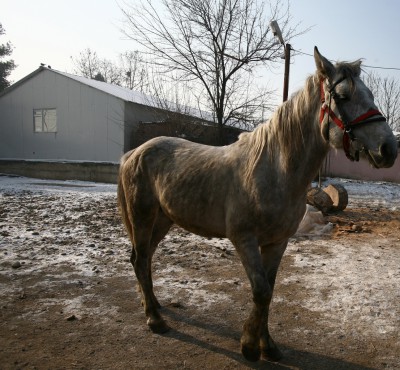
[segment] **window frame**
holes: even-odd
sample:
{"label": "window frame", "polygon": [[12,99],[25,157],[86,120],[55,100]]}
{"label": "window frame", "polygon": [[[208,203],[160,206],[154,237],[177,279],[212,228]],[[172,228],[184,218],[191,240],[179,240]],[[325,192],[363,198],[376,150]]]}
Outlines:
{"label": "window frame", "polygon": [[[57,133],[57,108],[33,108],[33,127],[34,133]],[[46,122],[46,117],[48,115],[49,119],[51,119],[55,122]],[[48,113],[53,113],[49,116]],[[39,127],[40,125],[40,129],[38,129]],[[40,123],[39,121],[40,118]]]}

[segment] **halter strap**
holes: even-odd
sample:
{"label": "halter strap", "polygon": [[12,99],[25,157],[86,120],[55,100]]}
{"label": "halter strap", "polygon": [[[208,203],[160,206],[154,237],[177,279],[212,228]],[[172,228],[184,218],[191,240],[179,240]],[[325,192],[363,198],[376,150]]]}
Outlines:
{"label": "halter strap", "polygon": [[[320,81],[320,85],[321,107],[319,120],[321,125],[325,115],[328,114],[328,136],[329,134],[329,118],[340,128],[344,131],[343,136],[343,148],[347,157],[352,161],[359,161],[359,153],[358,149],[353,157],[350,150],[352,141],[356,140],[355,136],[352,130],[354,126],[371,122],[382,121],[387,121],[378,109],[371,109],[357,117],[352,121],[348,121],[341,107],[340,101],[335,91],[336,86],[346,78],[343,77],[333,83],[329,90],[330,97],[328,105],[325,100],[324,81],[322,78]],[[340,117],[335,114],[331,108],[331,98],[333,98],[336,104]],[[328,140],[329,142],[329,135]]]}

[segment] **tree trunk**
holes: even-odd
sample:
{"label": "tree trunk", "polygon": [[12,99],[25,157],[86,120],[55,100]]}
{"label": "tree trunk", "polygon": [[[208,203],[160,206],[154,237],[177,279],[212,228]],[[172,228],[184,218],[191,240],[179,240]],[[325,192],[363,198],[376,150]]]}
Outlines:
{"label": "tree trunk", "polygon": [[313,206],[318,209],[324,214],[328,213],[330,211],[333,204],[332,200],[328,194],[321,189],[319,188],[312,188],[308,190],[307,197],[307,203]]}
{"label": "tree trunk", "polygon": [[335,211],[336,212],[344,210],[347,207],[348,203],[348,194],[346,190],[342,185],[336,184],[330,184],[330,185],[323,189],[323,191],[327,194],[328,194],[331,199],[333,204],[332,205],[331,211]]}

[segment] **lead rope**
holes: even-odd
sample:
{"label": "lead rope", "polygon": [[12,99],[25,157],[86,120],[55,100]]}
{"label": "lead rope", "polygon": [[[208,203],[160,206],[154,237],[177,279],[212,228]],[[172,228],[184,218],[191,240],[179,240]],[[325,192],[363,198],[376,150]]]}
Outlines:
{"label": "lead rope", "polygon": [[[326,139],[329,146],[330,129],[329,124],[330,126],[330,114],[328,113],[327,116],[328,116],[327,125],[327,137]],[[319,169],[318,178],[318,187],[321,188],[322,186],[322,179],[321,168]],[[330,111],[332,94],[330,92],[329,97],[328,112],[329,112]],[[327,163],[327,159],[328,157],[326,157],[325,160],[325,164]],[[325,166],[325,171],[326,169],[326,164]],[[329,152],[328,151],[328,155],[329,157]],[[325,101],[325,96],[324,99]]]}

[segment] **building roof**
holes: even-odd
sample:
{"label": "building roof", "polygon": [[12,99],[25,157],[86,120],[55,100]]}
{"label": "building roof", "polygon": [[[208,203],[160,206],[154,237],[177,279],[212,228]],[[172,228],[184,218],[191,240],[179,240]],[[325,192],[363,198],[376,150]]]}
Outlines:
{"label": "building roof", "polygon": [[15,83],[0,93],[0,97],[6,94],[41,72],[47,70],[63,76],[111,95],[121,99],[125,101],[166,110],[175,111],[190,116],[196,117],[208,121],[213,121],[211,113],[201,111],[191,107],[183,106],[179,107],[174,103],[166,101],[161,102],[157,99],[143,93],[119,86],[100,81],[95,80],[80,76],[74,75],[69,73],[63,72],[44,66],[40,66],[39,68]]}
{"label": "building roof", "polygon": [[94,88],[102,91],[108,94],[112,95],[125,101],[132,102],[145,105],[155,105],[156,102],[154,98],[151,97],[137,91],[100,81],[95,80],[80,76],[74,75],[69,73],[63,72],[44,66],[40,66],[39,68],[25,77],[15,83],[0,93],[0,96],[6,94],[10,91],[19,86],[31,78],[43,71],[47,70],[66,77],[74,80],[83,84]]}
{"label": "building roof", "polygon": [[144,94],[140,92],[132,90],[116,85],[88,78],[54,70],[57,73],[77,81],[83,84],[87,85],[128,102],[133,102],[138,104],[154,106],[157,104],[156,100],[150,96]]}

